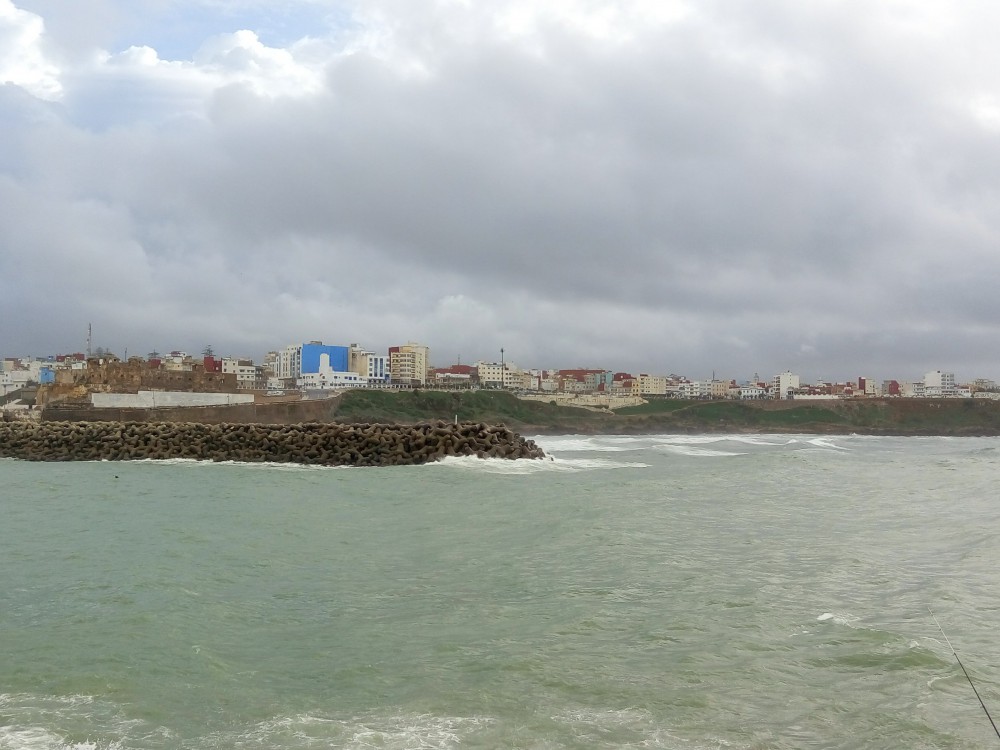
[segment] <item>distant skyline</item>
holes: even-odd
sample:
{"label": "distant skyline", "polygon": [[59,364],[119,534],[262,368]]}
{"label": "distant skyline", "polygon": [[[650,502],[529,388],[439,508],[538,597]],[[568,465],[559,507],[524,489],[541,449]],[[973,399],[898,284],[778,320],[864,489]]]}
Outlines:
{"label": "distant skyline", "polygon": [[[551,363],[544,365],[514,361],[504,355],[491,357],[486,355],[446,362],[434,359],[434,347],[428,347],[431,354],[429,366],[439,369],[447,369],[457,364],[473,366],[478,362],[488,363],[498,366],[502,362],[523,371],[544,370],[599,370],[614,372],[626,372],[631,375],[676,376],[694,381],[722,380],[726,382],[735,380],[738,384],[749,382],[771,382],[775,377],[788,370],[770,372],[756,371],[749,375],[736,374],[713,370],[710,376],[676,371],[661,371],[643,367],[633,368],[619,368],[600,363],[579,363],[569,366],[562,363]],[[217,358],[251,359],[257,365],[262,364],[266,354],[278,352],[285,347],[272,347],[264,355],[252,356],[246,353],[219,352],[213,344],[205,344],[195,350],[168,348],[135,351],[108,347],[91,342],[91,355],[97,357],[109,354],[122,358],[140,357],[145,359],[154,354],[164,359],[174,355],[182,354],[197,360],[207,355]],[[994,380],[980,373],[973,374],[957,373],[947,368],[931,367],[919,373],[902,375],[894,373],[884,374],[861,373],[843,378],[831,378],[792,371],[803,385],[817,385],[821,383],[857,383],[861,377],[878,384],[892,380],[902,383],[922,381],[930,372],[941,371],[952,373],[959,384],[971,384],[978,379]],[[85,345],[81,350],[61,352],[31,353],[22,355],[0,352],[0,358],[35,358],[44,360],[50,357],[87,353]],[[388,355],[388,347],[367,347],[361,347],[377,354]],[[348,347],[347,343],[324,341],[326,345]]]}
{"label": "distant skyline", "polygon": [[993,39],[1000,8],[985,2],[800,3],[793,0],[584,0],[452,2],[297,0],[0,0],[0,352],[5,356],[80,351],[92,321],[95,345],[144,355],[155,346],[261,358],[267,350],[313,339],[379,349],[412,340],[426,343],[438,365],[504,356],[525,367],[579,367],[740,378],[792,370],[807,380],[914,379],[933,369],[1000,380],[1000,294],[1000,54]]}

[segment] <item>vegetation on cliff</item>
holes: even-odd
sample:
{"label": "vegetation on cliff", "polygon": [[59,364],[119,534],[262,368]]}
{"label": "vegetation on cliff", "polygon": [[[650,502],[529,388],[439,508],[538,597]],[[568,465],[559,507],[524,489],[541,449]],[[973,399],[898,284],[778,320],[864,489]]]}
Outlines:
{"label": "vegetation on cliff", "polygon": [[639,406],[620,409],[615,413],[522,400],[509,393],[497,391],[421,392],[358,391],[345,393],[334,416],[339,421],[380,421],[465,420],[504,424],[523,433],[547,434],[570,433],[739,432],[929,435],[1000,435],[1000,403],[984,400],[960,399],[868,399],[813,402],[787,401],[766,402],[655,400]]}

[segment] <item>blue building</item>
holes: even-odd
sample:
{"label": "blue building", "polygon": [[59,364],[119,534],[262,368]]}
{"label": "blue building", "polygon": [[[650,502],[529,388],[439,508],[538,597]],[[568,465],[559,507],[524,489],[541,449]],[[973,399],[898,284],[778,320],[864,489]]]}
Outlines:
{"label": "blue building", "polygon": [[39,373],[39,383],[43,385],[55,383],[55,371],[50,367],[45,366],[40,368]]}
{"label": "blue building", "polygon": [[329,346],[314,342],[302,345],[301,358],[301,374],[320,373],[324,354],[329,357],[329,367],[335,372],[347,372],[349,367],[349,348],[345,346]]}

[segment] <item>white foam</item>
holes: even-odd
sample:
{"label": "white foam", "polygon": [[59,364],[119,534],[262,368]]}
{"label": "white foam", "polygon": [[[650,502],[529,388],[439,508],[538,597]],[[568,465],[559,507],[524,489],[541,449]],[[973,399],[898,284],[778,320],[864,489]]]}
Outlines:
{"label": "white foam", "polygon": [[711,444],[724,441],[730,438],[723,435],[668,435],[666,436],[655,436],[652,438],[655,443],[661,443],[677,445],[682,444],[684,445],[689,444],[699,445],[704,444]]}
{"label": "white foam", "polygon": [[548,437],[543,436],[532,438],[547,454],[551,452],[624,452],[644,449],[644,441],[639,438],[624,438],[616,436],[568,436]]}
{"label": "white foam", "polygon": [[829,439],[823,438],[814,438],[806,441],[807,443],[821,448],[840,451],[848,451],[848,448],[836,445],[830,442]]}
{"label": "white foam", "polygon": [[[539,436],[532,439],[549,454],[563,452],[623,452],[649,450],[667,451],[686,455],[717,456],[742,455],[744,451],[725,449],[725,444],[731,444],[733,449],[739,446],[751,446],[764,449],[785,448],[798,442],[796,438],[770,439],[755,435],[733,434],[685,435],[659,435],[629,436],[602,435],[592,436],[579,435],[551,437]],[[702,446],[716,446],[717,453],[705,448],[700,452],[696,449]],[[817,447],[838,447],[830,445],[819,445]],[[684,447],[690,447],[690,452],[683,451]]]}
{"label": "white foam", "polygon": [[687,456],[704,457],[729,457],[733,456],[746,455],[746,452],[717,450],[694,447],[690,445],[684,445],[665,444],[654,446],[656,450]]}
{"label": "white foam", "polygon": [[[634,741],[616,745],[622,747],[671,748],[685,747],[695,750],[708,746],[699,743],[693,744],[688,740],[673,734],[661,725],[649,712],[639,709],[626,708],[618,710],[608,709],[579,708],[565,711],[552,716],[553,720],[567,727],[578,740],[593,746],[607,746],[607,733],[611,730],[619,733],[623,731],[633,735]],[[724,740],[717,740],[710,747],[729,746]]]}
{"label": "white foam", "polygon": [[57,727],[82,725],[96,727],[95,733],[125,738],[143,725],[142,721],[123,716],[120,705],[100,700],[88,695],[68,695],[64,696],[21,694],[0,694],[4,725],[0,726],[0,750],[117,750],[125,745],[121,739],[98,743],[91,740],[72,742],[60,735]]}
{"label": "white foam", "polygon": [[344,720],[305,715],[278,718],[258,724],[239,734],[220,734],[205,738],[211,747],[275,747],[292,746],[304,748],[320,748],[335,747],[352,749],[379,748],[386,750],[408,750],[412,748],[431,750],[460,747],[494,724],[496,720],[489,717],[479,716],[464,717],[434,716],[422,714],[405,714],[396,716],[362,716]]}
{"label": "white foam", "polygon": [[93,741],[69,742],[56,734],[41,727],[32,726],[24,727],[0,726],[0,750],[118,750],[124,746],[120,740],[101,745]]}
{"label": "white foam", "polygon": [[726,439],[733,441],[753,445],[775,447],[782,447],[799,442],[793,438],[784,441],[778,442],[771,441],[760,438],[736,435],[730,436]]}
{"label": "white foam", "polygon": [[551,472],[573,472],[599,470],[649,468],[650,464],[639,462],[627,462],[601,458],[561,458],[554,456],[544,459],[522,459],[514,460],[498,458],[480,458],[473,456],[464,457],[447,457],[440,461],[427,464],[425,466],[471,471],[494,474],[523,475]]}
{"label": "white foam", "polygon": [[861,618],[846,613],[836,613],[826,612],[815,618],[820,622],[828,622],[849,627],[855,627],[855,625]]}

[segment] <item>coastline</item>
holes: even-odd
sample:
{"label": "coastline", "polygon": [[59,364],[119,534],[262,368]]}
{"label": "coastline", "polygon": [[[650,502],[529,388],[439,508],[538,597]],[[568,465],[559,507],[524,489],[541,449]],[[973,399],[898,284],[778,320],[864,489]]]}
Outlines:
{"label": "coastline", "polygon": [[244,407],[172,408],[117,410],[81,406],[43,409],[42,421],[194,422],[240,424],[294,424],[315,423],[363,424],[370,423],[417,424],[427,422],[474,422],[506,427],[521,434],[548,435],[588,434],[629,435],[662,434],[781,434],[860,435],[907,437],[933,436],[1000,437],[1000,402],[984,399],[862,399],[815,402],[785,401],[691,401],[660,399],[615,411],[564,406],[551,402],[520,399],[515,394],[499,391],[346,391],[331,399]]}

